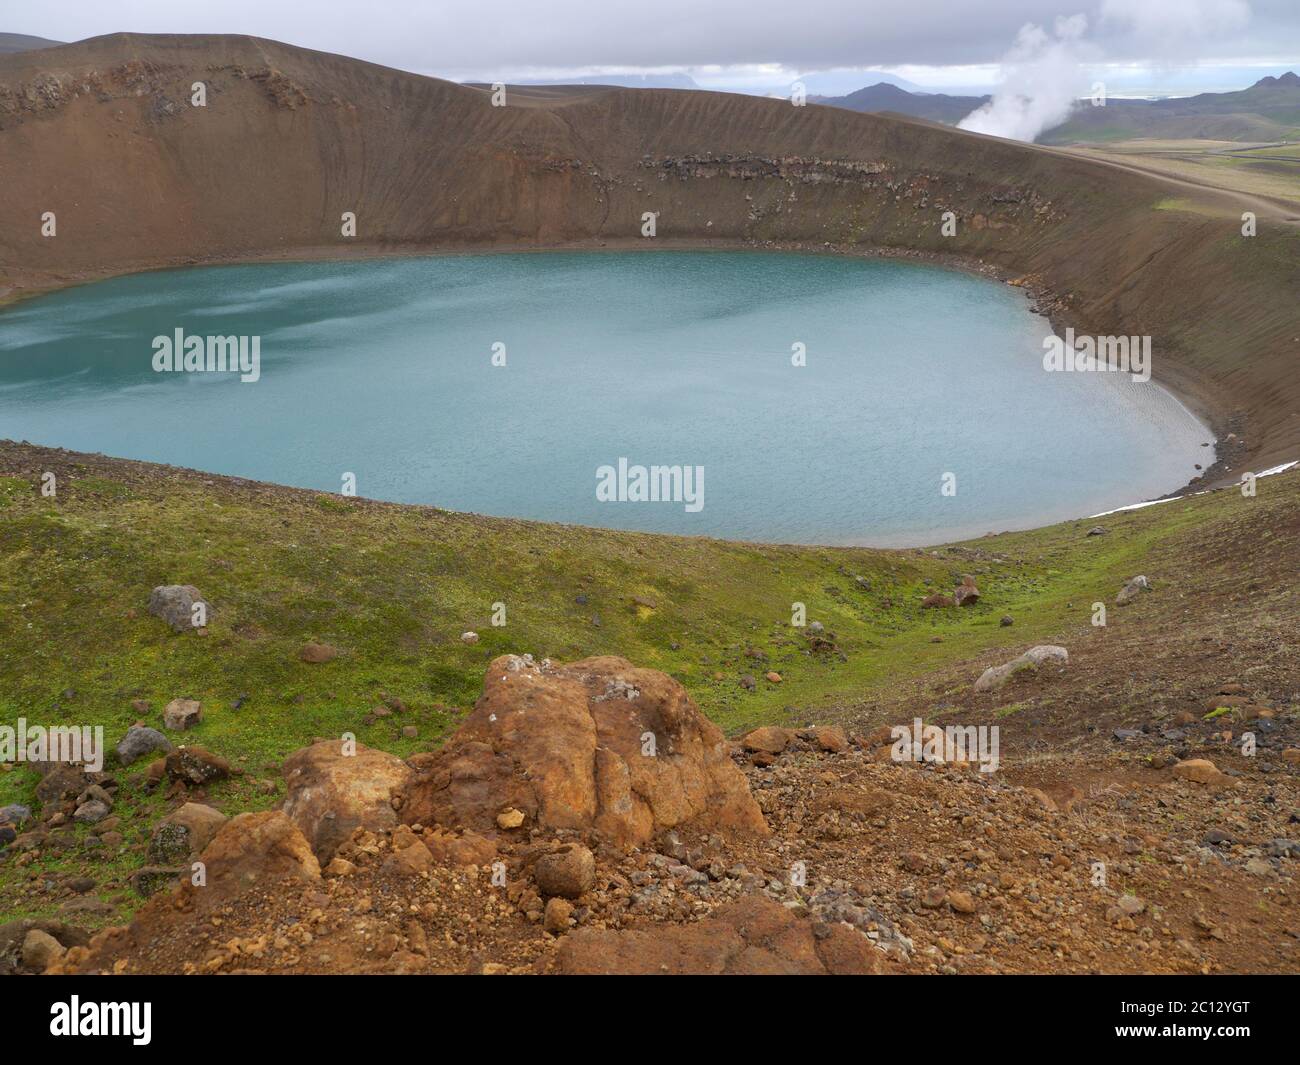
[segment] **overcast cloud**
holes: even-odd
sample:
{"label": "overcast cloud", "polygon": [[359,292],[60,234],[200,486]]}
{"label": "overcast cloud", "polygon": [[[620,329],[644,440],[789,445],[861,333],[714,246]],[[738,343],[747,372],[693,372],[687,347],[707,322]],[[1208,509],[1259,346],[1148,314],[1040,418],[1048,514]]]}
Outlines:
{"label": "overcast cloud", "polygon": [[951,84],[990,79],[1027,22],[1050,28],[1059,17],[1084,16],[1089,54],[1110,64],[1131,63],[1139,67],[1287,65],[1300,56],[1300,19],[1296,0],[916,0],[655,0],[472,0],[465,2],[383,0],[274,3],[269,0],[227,0],[211,5],[172,0],[65,0],[60,3],[8,5],[0,29],[69,41],[115,31],[252,34],[445,77],[502,79],[528,72],[714,68],[710,81],[786,75],[840,68],[906,68],[921,77],[935,68],[967,68],[970,77],[939,70],[934,79]]}

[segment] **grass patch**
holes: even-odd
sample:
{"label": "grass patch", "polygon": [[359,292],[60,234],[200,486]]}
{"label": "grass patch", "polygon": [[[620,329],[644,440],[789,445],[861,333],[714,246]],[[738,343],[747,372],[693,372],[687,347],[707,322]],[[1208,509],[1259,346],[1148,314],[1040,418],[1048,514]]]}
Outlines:
{"label": "grass patch", "polygon": [[[876,550],[747,544],[548,525],[238,486],[186,477],[152,480],[132,466],[132,477],[78,476],[55,500],[39,496],[33,479],[0,478],[0,721],[103,726],[110,748],[139,716],[131,700],[149,701],[148,721],[158,726],[165,703],[182,695],[202,701],[205,720],[185,738],[223,755],[247,774],[214,788],[210,799],[228,813],[270,805],[283,757],[315,738],[354,732],[363,743],[404,756],[438,745],[477,698],[488,661],[505,652],[562,660],[613,653],[676,676],[710,717],[731,733],[760,723],[816,720],[838,706],[888,697],[901,681],[995,650],[1009,657],[1036,643],[1063,642],[1088,627],[1093,601],[1109,602],[1126,579],[1146,570],[1152,547],[1197,538],[1216,522],[1269,521],[1270,499],[1295,497],[1300,478],[1276,477],[1256,501],[1230,491],[1107,517],[1108,535],[1088,538],[1089,520],[924,550]],[[207,634],[176,634],[146,611],[150,589],[164,583],[194,583],[212,604]],[[127,841],[135,866],[160,800],[137,787],[143,765],[118,772],[135,811]],[[966,572],[976,577],[983,596],[973,608],[922,610],[919,601],[936,588],[952,588]],[[833,637],[839,653],[815,653],[791,619],[795,601]],[[0,773],[0,803],[32,802],[35,774],[23,767]],[[339,658],[317,666],[299,661],[299,648],[313,638],[338,647]],[[29,880],[32,869],[0,862],[0,900]],[[402,699],[409,711],[363,724],[369,710],[388,696]],[[496,602],[506,603],[507,625],[490,624]],[[746,673],[759,681],[751,693],[738,683]],[[473,646],[458,637],[470,628],[481,636]],[[112,880],[113,860],[94,875]],[[763,679],[770,669],[782,674],[780,685]]]}

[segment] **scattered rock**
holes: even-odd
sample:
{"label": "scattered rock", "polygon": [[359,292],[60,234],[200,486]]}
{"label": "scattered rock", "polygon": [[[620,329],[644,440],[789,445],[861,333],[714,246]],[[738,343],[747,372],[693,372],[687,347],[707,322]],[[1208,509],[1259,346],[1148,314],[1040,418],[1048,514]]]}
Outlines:
{"label": "scattered rock", "polygon": [[783,752],[793,736],[789,730],[773,726],[762,726],[744,735],[741,741],[745,751],[761,751],[773,754],[779,754]]}
{"label": "scattered rock", "polygon": [[207,870],[207,888],[197,894],[214,903],[257,884],[270,885],[288,877],[312,883],[319,880],[320,866],[306,839],[296,825],[282,810],[246,813],[233,817],[221,827],[200,857]]}
{"label": "scattered rock", "polygon": [[573,913],[573,905],[562,897],[556,896],[548,900],[545,907],[543,926],[546,931],[557,936],[566,933],[569,929],[569,923]]}
{"label": "scattered rock", "polygon": [[417,876],[431,868],[434,861],[434,857],[428,846],[419,840],[412,840],[409,844],[391,853],[384,863],[386,870],[400,875]]}
{"label": "scattered rock", "polygon": [[1053,645],[1039,645],[1027,651],[1004,665],[990,668],[984,671],[975,684],[975,691],[981,692],[1000,688],[1014,675],[1023,671],[1033,671],[1046,662],[1052,661],[1059,662],[1063,665],[1068,662],[1069,655],[1066,648]]}
{"label": "scattered rock", "polygon": [[462,633],[460,638],[462,642],[468,645],[472,645],[478,643],[480,638],[476,632],[472,631],[467,631]]}
{"label": "scattered rock", "polygon": [[843,730],[836,726],[817,726],[810,730],[813,742],[823,751],[830,753],[839,753],[848,749],[848,740]]}
{"label": "scattered rock", "polygon": [[510,808],[498,814],[496,820],[498,827],[504,830],[511,830],[519,827],[525,822],[525,816],[523,812],[514,808]]}
{"label": "scattered rock", "polygon": [[322,664],[331,661],[337,657],[339,651],[329,643],[309,642],[300,649],[299,657],[302,662],[310,664]]}
{"label": "scattered rock", "polygon": [[967,575],[962,578],[962,584],[955,589],[953,597],[955,602],[958,606],[968,606],[973,605],[981,598],[973,577]]}
{"label": "scattered rock", "polygon": [[99,800],[93,799],[80,805],[76,810],[73,816],[74,820],[80,823],[93,824],[101,821],[109,815],[111,807]]}
{"label": "scattered rock", "polygon": [[197,725],[202,719],[202,712],[201,703],[197,700],[182,698],[177,698],[168,703],[163,713],[163,722],[165,728],[175,731],[184,731]]}
{"label": "scattered rock", "polygon": [[1215,785],[1228,783],[1230,778],[1219,770],[1211,761],[1204,759],[1191,759],[1182,761],[1174,765],[1172,772],[1177,777],[1201,784]]}
{"label": "scattered rock", "polygon": [[166,774],[173,779],[180,780],[192,785],[201,785],[230,776],[230,765],[225,759],[198,746],[181,746],[170,752],[165,759]]}
{"label": "scattered rock", "polygon": [[1117,605],[1126,605],[1132,602],[1144,591],[1150,590],[1150,584],[1146,576],[1136,576],[1128,581],[1117,595],[1116,600]]}
{"label": "scattered rock", "polygon": [[148,726],[132,726],[115,748],[119,762],[124,766],[129,766],[143,756],[157,751],[168,753],[174,749],[171,741],[161,732]]}
{"label": "scattered rock", "polygon": [[962,891],[948,891],[947,896],[947,901],[952,910],[961,914],[969,915],[976,913],[976,905],[974,899],[969,893]]}
{"label": "scattered rock", "polygon": [[195,630],[195,604],[204,603],[204,624],[211,620],[212,610],[197,588],[191,585],[156,586],[151,593],[148,607],[149,613],[162,619],[177,633],[190,632]]}
{"label": "scattered rock", "polygon": [[540,856],[534,865],[534,876],[539,890],[543,895],[575,899],[586,893],[595,883],[595,857],[588,848],[580,845],[572,845],[564,850]]}
{"label": "scattered rock", "polygon": [[62,957],[67,949],[47,932],[34,928],[26,933],[22,946],[22,962],[25,967],[35,972],[43,973],[48,966]]}
{"label": "scattered rock", "polygon": [[188,869],[179,866],[171,867],[148,865],[133,871],[128,878],[133,891],[142,898],[150,898],[159,892],[171,889],[185,876],[189,873]]}
{"label": "scattered rock", "polygon": [[227,816],[210,806],[187,802],[157,823],[152,833],[149,848],[149,861],[155,865],[166,866],[180,865],[203,851],[216,833],[227,820]]}

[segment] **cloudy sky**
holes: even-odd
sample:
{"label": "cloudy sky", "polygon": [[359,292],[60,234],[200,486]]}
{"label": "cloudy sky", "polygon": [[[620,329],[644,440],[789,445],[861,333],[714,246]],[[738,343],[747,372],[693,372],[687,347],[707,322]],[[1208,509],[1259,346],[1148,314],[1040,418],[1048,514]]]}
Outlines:
{"label": "cloudy sky", "polygon": [[1294,0],[770,0],[363,0],[298,0],[223,0],[218,4],[190,4],[180,0],[62,0],[58,3],[10,5],[0,29],[69,41],[116,31],[251,34],[350,55],[409,70],[463,80],[560,79],[619,71],[685,71],[706,87],[748,91],[779,91],[796,78],[819,72],[840,72],[846,89],[857,87],[856,70],[883,70],[931,89],[983,89],[995,84],[1026,23],[1038,26],[1048,40],[1069,37],[1064,61],[1078,62],[1116,86],[1169,91],[1238,88],[1260,76],[1300,65],[1300,2]]}

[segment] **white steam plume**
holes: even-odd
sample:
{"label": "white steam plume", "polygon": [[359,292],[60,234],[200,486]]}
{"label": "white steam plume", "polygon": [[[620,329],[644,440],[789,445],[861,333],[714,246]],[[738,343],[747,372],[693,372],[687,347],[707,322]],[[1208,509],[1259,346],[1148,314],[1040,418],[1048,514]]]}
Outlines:
{"label": "white steam plume", "polygon": [[[1056,20],[1053,35],[1036,24],[1026,24],[1019,32],[1014,46],[1002,64],[1001,80],[992,100],[961,120],[959,128],[1027,142],[1065,121],[1080,98],[1092,88],[1085,64],[1097,57],[1097,49],[1083,39],[1088,23],[1082,14]],[[1156,65],[1180,63],[1194,56],[1202,41],[1238,30],[1252,19],[1248,0],[1101,0],[1100,27],[1103,33],[1119,34],[1131,45],[1145,49],[1148,61]]]}
{"label": "white steam plume", "polygon": [[1015,45],[1002,64],[1001,81],[991,100],[958,123],[960,129],[1017,140],[1032,142],[1040,133],[1064,122],[1079,98],[1090,86],[1083,64],[1087,48],[1082,38],[1087,26],[1086,16],[1080,14],[1056,20],[1054,35],[1036,24],[1026,24],[1019,31]]}

